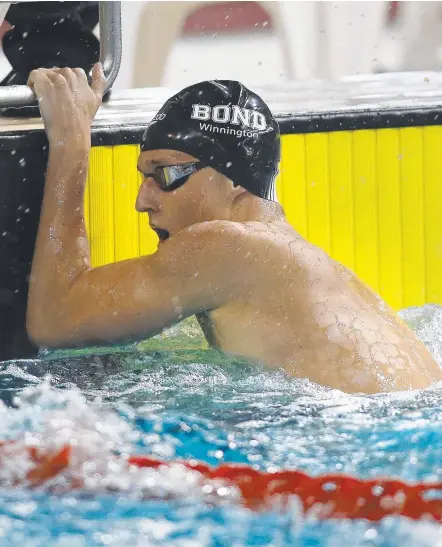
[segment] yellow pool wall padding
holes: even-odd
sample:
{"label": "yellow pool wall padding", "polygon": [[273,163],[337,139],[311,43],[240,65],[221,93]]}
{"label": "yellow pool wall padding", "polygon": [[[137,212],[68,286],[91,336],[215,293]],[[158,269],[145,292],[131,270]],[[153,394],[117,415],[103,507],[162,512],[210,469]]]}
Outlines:
{"label": "yellow pool wall padding", "polygon": [[[282,157],[277,184],[277,194],[289,221],[300,234],[354,271],[396,310],[431,303],[442,304],[442,126],[384,129],[286,135],[282,136]],[[91,153],[85,200],[85,215],[91,249],[91,259],[94,267],[155,252],[158,241],[156,234],[149,228],[147,215],[135,212],[135,199],[142,179],[136,167],[139,150],[138,145],[94,146]]]}

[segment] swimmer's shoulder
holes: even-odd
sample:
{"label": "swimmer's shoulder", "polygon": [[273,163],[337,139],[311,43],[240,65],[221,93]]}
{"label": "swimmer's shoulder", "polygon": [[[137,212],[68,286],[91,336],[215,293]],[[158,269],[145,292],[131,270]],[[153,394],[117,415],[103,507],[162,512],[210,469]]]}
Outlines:
{"label": "swimmer's shoulder", "polygon": [[248,228],[241,223],[221,220],[216,220],[195,224],[185,228],[161,244],[157,254],[194,261],[201,266],[205,265],[207,268],[209,262],[221,263],[225,266],[231,264],[232,268],[243,267],[248,264],[252,264],[258,259],[253,252],[253,247],[256,243]]}
{"label": "swimmer's shoulder", "polygon": [[188,244],[191,246],[197,243],[208,246],[216,243],[223,244],[244,243],[247,238],[249,231],[244,224],[225,220],[215,220],[195,224],[185,228],[175,235],[170,241],[181,245]]}

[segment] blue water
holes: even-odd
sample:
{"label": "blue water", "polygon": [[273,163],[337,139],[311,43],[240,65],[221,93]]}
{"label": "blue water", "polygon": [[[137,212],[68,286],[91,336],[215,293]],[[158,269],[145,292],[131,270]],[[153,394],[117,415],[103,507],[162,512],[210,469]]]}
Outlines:
{"label": "blue water", "polygon": [[[0,408],[0,439],[16,439],[27,444],[54,450],[69,441],[73,446],[73,462],[69,469],[52,484],[60,493],[9,487],[15,478],[24,475],[29,464],[23,453],[13,455],[0,463],[0,546],[157,546],[236,546],[249,545],[342,546],[434,546],[442,542],[442,527],[432,522],[417,522],[398,517],[384,519],[379,523],[341,520],[319,521],[312,516],[303,517],[295,498],[288,510],[253,513],[235,504],[235,491],[224,488],[211,493],[203,492],[194,475],[178,467],[166,472],[144,470],[129,474],[115,454],[148,454],[166,459],[193,458],[213,464],[224,462],[246,463],[260,469],[297,468],[314,475],[329,472],[347,472],[362,478],[388,476],[413,481],[442,480],[442,387],[434,386],[429,390],[367,396],[349,395],[227,357],[211,350],[137,350],[131,348],[110,353],[45,355],[40,360],[11,362],[0,365],[0,391],[3,404]],[[428,306],[402,313],[441,363],[442,341],[442,309]],[[80,492],[63,492],[63,486],[71,477],[81,477],[86,486]]]}

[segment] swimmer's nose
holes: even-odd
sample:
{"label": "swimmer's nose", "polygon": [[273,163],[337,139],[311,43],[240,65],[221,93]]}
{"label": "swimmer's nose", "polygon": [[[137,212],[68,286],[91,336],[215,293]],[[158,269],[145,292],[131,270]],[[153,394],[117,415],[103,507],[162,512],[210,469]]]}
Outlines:
{"label": "swimmer's nose", "polygon": [[154,181],[150,177],[146,177],[140,187],[137,197],[135,206],[137,211],[141,213],[144,212],[158,212],[160,208],[157,197],[157,193],[158,189]]}

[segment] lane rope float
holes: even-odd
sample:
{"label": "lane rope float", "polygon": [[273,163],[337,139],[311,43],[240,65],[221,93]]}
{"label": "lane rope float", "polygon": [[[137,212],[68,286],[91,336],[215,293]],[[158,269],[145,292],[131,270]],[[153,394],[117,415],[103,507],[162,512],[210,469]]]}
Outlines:
{"label": "lane rope float", "polygon": [[[419,483],[411,484],[395,479],[377,479],[363,480],[348,475],[328,474],[314,477],[300,471],[290,470],[277,471],[272,473],[256,470],[247,465],[223,464],[216,467],[195,460],[183,461],[165,461],[138,454],[122,460],[127,467],[134,466],[138,468],[163,469],[171,468],[177,464],[200,474],[202,479],[223,481],[226,486],[235,486],[241,494],[241,503],[246,507],[253,510],[269,509],[277,501],[279,506],[289,500],[290,496],[297,496],[305,513],[313,510],[318,518],[329,518],[366,519],[372,521],[378,521],[387,516],[400,515],[415,520],[427,518],[440,522],[442,518],[442,483]],[[32,464],[24,477],[15,481],[14,486],[40,487],[69,468],[72,457],[72,447],[68,444],[56,451],[40,453],[37,448],[22,446]],[[9,447],[19,448],[14,442],[0,443],[0,467]],[[78,480],[68,486],[71,490],[80,489],[83,484]]]}

